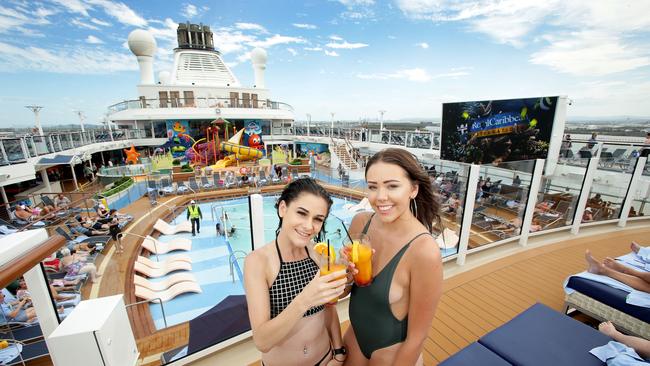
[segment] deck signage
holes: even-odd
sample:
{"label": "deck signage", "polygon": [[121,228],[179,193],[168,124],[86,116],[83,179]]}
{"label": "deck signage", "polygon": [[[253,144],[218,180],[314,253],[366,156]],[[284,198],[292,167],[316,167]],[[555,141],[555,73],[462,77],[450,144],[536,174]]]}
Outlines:
{"label": "deck signage", "polygon": [[547,157],[552,132],[558,97],[542,97],[519,99],[475,101],[443,104],[441,159],[477,164],[498,163],[509,161],[527,160]]}

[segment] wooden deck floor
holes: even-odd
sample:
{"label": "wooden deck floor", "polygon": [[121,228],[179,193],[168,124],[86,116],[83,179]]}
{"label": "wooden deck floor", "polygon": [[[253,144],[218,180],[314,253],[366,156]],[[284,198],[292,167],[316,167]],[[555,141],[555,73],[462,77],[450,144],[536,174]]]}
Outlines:
{"label": "wooden deck floor", "polygon": [[[586,268],[584,253],[587,248],[598,258],[622,255],[630,251],[629,243],[634,240],[644,243],[650,232],[649,228],[614,231],[609,234],[576,238],[567,233],[567,240],[559,243],[528,250],[512,256],[497,260],[469,271],[444,280],[443,295],[425,342],[423,355],[425,365],[436,365],[458,351],[504,323],[537,302],[541,302],[558,311],[562,311],[564,304],[563,282],[568,275],[582,271]],[[255,362],[250,366],[260,366],[261,362]],[[342,325],[344,329],[348,326],[347,322]]]}

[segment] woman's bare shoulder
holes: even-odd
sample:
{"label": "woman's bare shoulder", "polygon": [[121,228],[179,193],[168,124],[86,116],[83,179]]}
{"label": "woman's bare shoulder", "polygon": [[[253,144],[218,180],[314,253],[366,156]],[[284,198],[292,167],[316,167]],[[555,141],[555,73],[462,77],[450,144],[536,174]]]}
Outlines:
{"label": "woman's bare shoulder", "polygon": [[365,211],[367,212],[361,212],[356,214],[353,218],[350,225],[350,231],[361,231],[363,227],[371,218],[374,213],[375,212],[371,212]]}
{"label": "woman's bare shoulder", "polygon": [[418,262],[418,263],[423,262],[439,261],[441,257],[440,251],[438,246],[434,238],[431,234],[424,234],[426,235],[421,235],[414,239],[409,248],[410,256]]}

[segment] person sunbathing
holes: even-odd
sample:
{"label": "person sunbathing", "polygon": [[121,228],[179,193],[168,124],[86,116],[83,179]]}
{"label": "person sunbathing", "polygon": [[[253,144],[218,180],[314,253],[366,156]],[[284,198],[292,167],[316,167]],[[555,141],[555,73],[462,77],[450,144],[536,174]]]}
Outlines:
{"label": "person sunbathing", "polygon": [[[47,214],[46,211],[42,211],[39,209],[33,209],[28,206],[24,204],[20,204],[15,207],[15,211],[14,213],[17,218],[24,221],[29,222],[36,222],[44,218]],[[42,213],[46,214],[46,215],[41,216]]]}
{"label": "person sunbathing", "polygon": [[63,257],[61,259],[61,263],[63,267],[67,272],[66,277],[72,277],[80,275],[86,273],[89,275],[92,282],[95,283],[99,280],[97,279],[103,275],[97,271],[96,266],[92,263],[86,263],[82,258],[66,248],[65,248],[60,251]]}
{"label": "person sunbathing", "polygon": [[[603,275],[609,277],[627,285],[636,290],[650,293],[650,272],[644,272],[636,270],[621,263],[610,257],[606,257],[602,263],[595,259],[588,249],[584,255],[588,265],[587,271],[594,274]],[[630,245],[633,251],[638,252],[639,248],[637,243],[634,242]]]}
{"label": "person sunbathing", "polygon": [[75,225],[70,227],[71,231],[76,234],[79,235],[90,236],[105,235],[109,234],[107,230],[99,230],[91,229],[84,227],[86,226],[79,225]]}
{"label": "person sunbathing", "polygon": [[638,337],[626,335],[617,330],[613,324],[609,320],[608,322],[604,322],[599,325],[598,328],[600,332],[610,337],[616,341],[621,343],[635,350],[639,356],[643,357],[646,360],[650,358],[650,340],[648,340]]}
{"label": "person sunbathing", "polygon": [[99,221],[94,221],[89,218],[88,217],[85,221],[81,216],[82,215],[77,215],[75,218],[79,224],[85,228],[93,230],[109,230],[111,226],[117,224],[112,222],[108,223],[103,223]]}

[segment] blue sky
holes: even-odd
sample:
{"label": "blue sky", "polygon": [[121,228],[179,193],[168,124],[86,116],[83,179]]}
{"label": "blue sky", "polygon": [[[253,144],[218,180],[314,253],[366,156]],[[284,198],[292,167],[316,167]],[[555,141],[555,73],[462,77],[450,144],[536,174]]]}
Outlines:
{"label": "blue sky", "polygon": [[253,84],[253,73],[247,53],[255,47],[265,47],[269,55],[265,81],[274,99],[293,105],[297,120],[304,120],[309,112],[315,120],[329,120],[332,112],[338,120],[378,119],[378,110],[386,110],[386,120],[413,117],[440,119],[442,102],[547,95],[568,95],[573,102],[568,111],[569,118],[581,116],[650,116],[650,1],[429,0],[247,1],[155,1],[61,0],[1,0],[0,7],[0,102],[2,126],[32,126],[33,114],[23,106],[36,103],[45,107],[41,114],[43,126],[79,122],[74,110],[82,110],[88,123],[100,122],[109,105],[135,97],[139,76],[136,60],[125,45],[128,34],[136,28],[148,29],[155,36],[158,46],[154,66],[156,72],[170,69],[178,22],[190,21],[210,25],[215,35],[215,45],[244,86]]}

